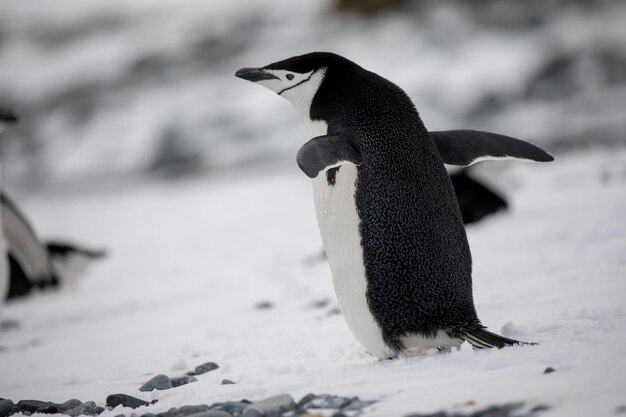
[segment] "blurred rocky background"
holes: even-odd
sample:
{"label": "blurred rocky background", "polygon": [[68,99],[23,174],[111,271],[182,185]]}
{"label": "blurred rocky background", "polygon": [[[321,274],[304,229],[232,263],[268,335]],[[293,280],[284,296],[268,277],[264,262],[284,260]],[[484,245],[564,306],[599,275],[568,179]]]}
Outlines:
{"label": "blurred rocky background", "polygon": [[0,0],[0,106],[18,109],[22,119],[18,128],[10,130],[0,143],[5,183],[26,193],[46,189],[88,190],[154,178],[182,178],[193,175],[294,165],[294,154],[307,136],[290,104],[232,76],[239,67],[259,66],[297,54],[318,50],[334,51],[397,83],[411,96],[429,129],[471,128],[495,131],[535,142],[555,153],[592,146],[626,146],[626,2],[602,0],[459,0],[441,3],[435,0],[237,0],[110,0],[106,1],[60,0],[51,3],[33,0]]}

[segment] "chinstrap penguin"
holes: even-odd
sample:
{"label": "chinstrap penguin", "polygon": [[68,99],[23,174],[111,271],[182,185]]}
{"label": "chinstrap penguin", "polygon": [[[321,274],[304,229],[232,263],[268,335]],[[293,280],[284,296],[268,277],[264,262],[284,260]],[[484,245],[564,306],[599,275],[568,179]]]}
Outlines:
{"label": "chinstrap penguin", "polygon": [[38,235],[26,216],[3,189],[0,193],[0,212],[3,224],[3,239],[6,243],[6,257],[8,261],[8,290],[5,298],[10,299],[26,295],[37,289],[64,287],[74,287],[78,277],[84,273],[89,263],[106,255],[105,250],[94,250],[80,247],[76,245],[62,242],[44,242]]}
{"label": "chinstrap penguin", "polygon": [[[4,189],[0,189],[0,302],[6,299],[11,299],[29,294],[35,289],[54,288],[61,286],[75,287],[77,278],[83,273],[90,262],[105,256],[105,251],[82,248],[76,245],[62,242],[45,242],[40,239],[26,216]],[[4,125],[8,127],[18,124],[20,116],[18,111],[10,107],[0,106],[0,134]]]}
{"label": "chinstrap penguin", "polygon": [[322,238],[330,264],[335,292],[347,323],[357,340],[374,356],[383,359],[424,353],[431,348],[442,350],[458,347],[466,340],[477,348],[503,347],[523,343],[488,331],[477,318],[472,295],[472,264],[470,250],[458,205],[444,163],[465,166],[484,159],[518,158],[539,161],[552,161],[552,157],[540,148],[520,140],[492,133],[465,130],[428,132],[409,97],[393,83],[336,54],[316,52],[279,61],[260,68],[244,68],[236,72],[236,76],[264,86],[290,101],[308,126],[311,139],[302,146],[297,156],[298,165],[313,181],[315,207]]}

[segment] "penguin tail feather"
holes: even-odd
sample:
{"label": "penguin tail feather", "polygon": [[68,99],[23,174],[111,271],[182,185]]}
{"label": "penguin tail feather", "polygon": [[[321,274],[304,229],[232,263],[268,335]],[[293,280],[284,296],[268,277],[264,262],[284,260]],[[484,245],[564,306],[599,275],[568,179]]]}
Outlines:
{"label": "penguin tail feather", "polygon": [[475,349],[494,348],[494,347],[500,349],[508,346],[527,345],[536,345],[536,343],[528,342],[524,342],[508,338],[489,331],[484,328],[479,328],[479,329],[468,331],[463,334],[463,338],[471,344]]}

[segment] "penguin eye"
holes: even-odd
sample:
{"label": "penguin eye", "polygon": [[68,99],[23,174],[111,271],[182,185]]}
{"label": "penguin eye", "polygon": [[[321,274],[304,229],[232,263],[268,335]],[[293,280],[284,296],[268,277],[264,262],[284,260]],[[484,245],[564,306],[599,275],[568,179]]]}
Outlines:
{"label": "penguin eye", "polygon": [[294,79],[294,75],[290,73],[286,75],[286,78],[291,81],[292,80]]}

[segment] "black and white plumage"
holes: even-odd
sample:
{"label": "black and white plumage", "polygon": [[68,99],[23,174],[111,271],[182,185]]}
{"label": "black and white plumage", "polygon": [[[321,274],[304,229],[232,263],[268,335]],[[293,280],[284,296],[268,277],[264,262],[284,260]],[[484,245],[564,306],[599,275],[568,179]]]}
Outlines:
{"label": "black and white plumage", "polygon": [[[2,238],[4,235],[4,222],[1,212],[0,214],[0,304],[1,306],[8,294],[10,283],[10,278],[7,245],[6,239]],[[8,126],[15,124],[18,120],[18,116],[16,111],[8,107],[0,106],[0,135],[4,132]],[[0,190],[2,185],[1,170],[0,168]]]}
{"label": "black and white plumage", "polygon": [[8,259],[7,244],[6,240],[4,238],[4,225],[3,218],[0,212],[0,307],[3,304],[5,299],[7,298],[10,286],[10,280]]}
{"label": "black and white plumage", "polygon": [[82,248],[76,245],[62,242],[44,242],[38,235],[26,216],[5,191],[1,191],[0,196],[0,213],[3,224],[3,236],[7,246],[5,259],[8,263],[8,289],[4,298],[10,299],[27,295],[36,289],[55,288],[61,286],[74,286],[78,277],[83,273],[90,262],[105,256],[105,251]]}
{"label": "black and white plumage", "polygon": [[4,229],[4,234],[7,244],[7,253],[10,269],[10,281],[8,299],[28,294],[34,287],[42,288],[58,285],[58,279],[53,272],[51,261],[44,245],[26,217],[4,190],[0,194],[0,213],[3,219]]}
{"label": "black and white plumage", "polygon": [[[34,289],[52,288],[62,285],[71,286],[75,285],[77,277],[81,275],[91,261],[105,256],[105,251],[82,248],[76,245],[62,242],[43,242],[39,237],[26,216],[0,186],[0,303],[7,299],[28,295]],[[0,133],[3,126],[10,126],[19,123],[19,114],[17,110],[8,107],[0,106]]]}
{"label": "black and white plumage", "polygon": [[261,68],[245,68],[236,72],[237,76],[265,86],[292,102],[309,128],[311,139],[298,151],[298,164],[313,181],[315,204],[320,230],[331,268],[335,290],[345,318],[354,335],[370,353],[380,358],[385,358],[424,353],[427,349],[458,347],[465,339],[477,348],[506,346],[520,343],[487,331],[478,319],[473,302],[471,273],[472,267],[470,250],[453,188],[444,166],[445,162],[467,165],[478,159],[512,157],[547,161],[553,158],[538,148],[519,140],[500,142],[491,133],[468,131],[428,133],[409,97],[396,85],[342,57],[331,53],[311,53],[271,64]]}

